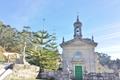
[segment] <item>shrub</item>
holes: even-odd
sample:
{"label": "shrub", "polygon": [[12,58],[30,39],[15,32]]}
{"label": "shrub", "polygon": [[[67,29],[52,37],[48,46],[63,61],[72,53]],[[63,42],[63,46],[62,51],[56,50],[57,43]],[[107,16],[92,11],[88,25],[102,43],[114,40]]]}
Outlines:
{"label": "shrub", "polygon": [[4,48],[0,46],[0,62],[6,61],[5,60],[5,58],[3,54],[5,51],[5,49]]}

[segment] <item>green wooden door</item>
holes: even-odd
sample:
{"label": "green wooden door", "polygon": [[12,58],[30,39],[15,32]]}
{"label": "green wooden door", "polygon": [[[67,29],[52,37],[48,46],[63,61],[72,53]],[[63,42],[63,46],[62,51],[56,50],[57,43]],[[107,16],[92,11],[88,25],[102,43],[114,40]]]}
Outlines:
{"label": "green wooden door", "polygon": [[82,70],[82,66],[75,66],[75,80],[83,80]]}

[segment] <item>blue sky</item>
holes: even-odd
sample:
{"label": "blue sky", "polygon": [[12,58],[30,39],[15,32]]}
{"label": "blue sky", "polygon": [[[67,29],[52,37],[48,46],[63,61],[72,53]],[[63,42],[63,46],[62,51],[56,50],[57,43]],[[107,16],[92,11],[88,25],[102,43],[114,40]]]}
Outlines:
{"label": "blue sky", "polygon": [[113,57],[112,58],[112,59],[119,58],[120,54],[120,0],[0,0],[0,20],[4,22],[6,24],[8,24],[18,29],[18,30],[22,30],[23,26],[30,26],[33,31],[36,31],[44,29],[49,31],[51,33],[56,33],[58,45],[61,41],[63,36],[65,37],[65,40],[68,40],[73,38],[73,23],[76,19],[77,14],[79,14],[80,20],[81,21],[83,25],[82,27],[82,31],[83,37],[86,37],[91,38],[92,35],[94,35],[94,37],[95,41],[99,43],[96,49],[96,51],[106,53]]}

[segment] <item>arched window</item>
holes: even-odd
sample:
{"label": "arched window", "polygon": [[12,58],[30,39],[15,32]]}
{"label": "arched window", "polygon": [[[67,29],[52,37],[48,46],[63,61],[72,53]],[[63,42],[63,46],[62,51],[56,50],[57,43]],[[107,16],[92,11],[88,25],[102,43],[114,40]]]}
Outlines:
{"label": "arched window", "polygon": [[82,58],[82,54],[78,51],[74,54],[73,59],[73,61],[80,61]]}
{"label": "arched window", "polygon": [[76,52],[75,54],[75,58],[80,58],[81,57],[81,53],[80,52]]}

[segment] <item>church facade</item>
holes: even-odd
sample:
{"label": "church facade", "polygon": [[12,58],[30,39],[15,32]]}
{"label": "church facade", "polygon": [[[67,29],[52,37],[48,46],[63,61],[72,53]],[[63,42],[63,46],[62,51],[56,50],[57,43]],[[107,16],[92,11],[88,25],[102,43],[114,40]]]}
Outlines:
{"label": "church facade", "polygon": [[64,38],[61,44],[60,45],[62,49],[62,65],[63,71],[64,73],[68,71],[71,72],[69,73],[77,79],[75,80],[82,80],[82,75],[85,73],[96,72],[96,61],[97,61],[95,52],[95,48],[97,45],[98,44],[94,41],[93,36],[91,39],[87,38],[83,38],[82,33],[82,24],[79,20],[79,16],[77,16],[77,18],[73,25],[74,27],[74,33],[73,37],[74,35],[73,39],[72,39],[68,41],[64,41]]}

